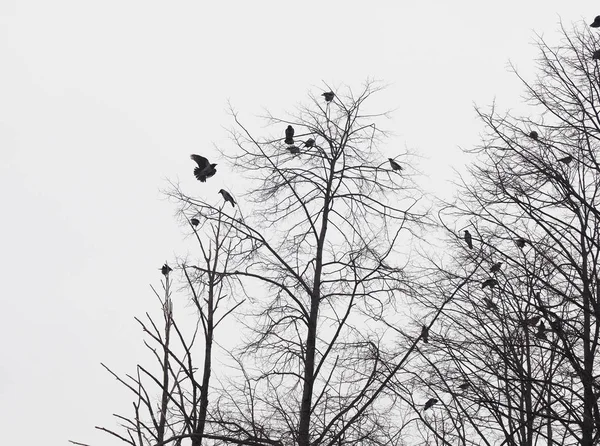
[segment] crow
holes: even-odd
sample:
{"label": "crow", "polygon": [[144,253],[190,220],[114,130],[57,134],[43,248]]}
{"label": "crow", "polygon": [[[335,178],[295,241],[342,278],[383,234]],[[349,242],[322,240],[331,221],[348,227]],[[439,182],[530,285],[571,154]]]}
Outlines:
{"label": "crow", "polygon": [[539,339],[547,339],[546,336],[546,329],[544,324],[543,321],[541,321],[538,326],[537,332],[535,336]]}
{"label": "crow", "polygon": [[172,267],[171,269],[166,262],[165,263],[160,269],[161,273],[166,277],[172,271]]}
{"label": "crow", "polygon": [[300,154],[300,148],[294,145],[290,145],[292,146],[288,146],[287,149],[291,154]]}
{"label": "crow", "polygon": [[424,408],[423,410],[425,411],[430,408],[439,401],[435,398],[431,398],[425,403]]}
{"label": "crow", "polygon": [[484,289],[489,286],[491,288],[493,288],[498,285],[498,281],[497,280],[492,278],[488,278],[483,282],[481,288]]}
{"label": "crow", "polygon": [[469,249],[473,249],[472,238],[472,237],[469,231],[465,229],[464,234],[464,239],[467,244],[469,248]]}
{"label": "crow", "polygon": [[294,135],[294,128],[290,125],[289,124],[285,131],[285,143],[289,145],[293,145],[294,143],[293,137]]}
{"label": "crow", "polygon": [[333,92],[329,91],[330,92],[326,92],[322,93],[322,96],[326,99],[324,100],[328,103],[332,101],[334,99],[335,95]]}
{"label": "crow", "polygon": [[228,192],[223,189],[220,189],[218,193],[220,193],[226,202],[227,202],[231,203],[232,207],[235,207],[235,202],[233,198]]}
{"label": "crow", "polygon": [[529,133],[529,137],[534,140],[537,141],[539,137],[537,131],[532,131]]}
{"label": "crow", "polygon": [[388,158],[391,168],[395,171],[400,171],[404,168],[393,159],[392,158]]}
{"label": "crow", "polygon": [[590,24],[590,27],[596,28],[600,27],[600,16],[596,16],[592,24]]}
{"label": "crow", "polygon": [[193,154],[189,157],[199,165],[194,170],[194,176],[201,182],[206,182],[206,179],[214,176],[216,172],[216,168],[217,164],[211,164],[206,158],[196,154]]}
{"label": "crow", "polygon": [[519,237],[515,242],[518,248],[524,248],[528,242],[527,240],[521,237]]}
{"label": "crow", "polygon": [[500,271],[501,267],[503,262],[498,262],[493,264],[490,270],[491,273],[495,273]]}
{"label": "crow", "polygon": [[305,147],[310,148],[312,148],[313,147],[315,143],[315,139],[311,138],[308,138],[304,143]]}
{"label": "crow", "polygon": [[459,389],[464,390],[462,391],[469,389],[470,387],[470,383],[468,382],[466,382],[462,384],[459,387]]}
{"label": "crow", "polygon": [[424,343],[428,343],[428,340],[429,332],[428,328],[424,325],[423,327],[422,325],[421,338],[422,338]]}
{"label": "crow", "polygon": [[557,161],[568,165],[574,158],[570,155],[569,155],[565,157],[557,160]]}
{"label": "crow", "polygon": [[199,225],[199,220],[196,218],[192,218],[191,220],[191,224],[195,227]]}
{"label": "crow", "polygon": [[486,298],[484,298],[484,301],[486,305],[486,308],[490,310],[498,310],[498,306],[490,299]]}
{"label": "crow", "polygon": [[600,60],[600,50],[595,50],[593,54],[592,55],[592,60]]}
{"label": "crow", "polygon": [[540,319],[540,316],[532,316],[534,317],[524,319],[521,324],[525,327],[529,326],[534,327],[537,325]]}

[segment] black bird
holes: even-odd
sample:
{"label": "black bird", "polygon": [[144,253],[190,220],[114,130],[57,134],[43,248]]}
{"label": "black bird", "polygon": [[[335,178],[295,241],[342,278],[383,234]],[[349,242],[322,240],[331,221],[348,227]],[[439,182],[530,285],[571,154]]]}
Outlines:
{"label": "black bird", "polygon": [[300,154],[300,148],[294,145],[290,145],[292,146],[288,146],[287,149],[291,154]]}
{"label": "black bird", "polygon": [[421,337],[424,343],[428,343],[429,330],[428,329],[426,326],[422,326]]}
{"label": "black bird", "polygon": [[600,60],[600,50],[595,50],[592,56],[592,60]]}
{"label": "black bird", "polygon": [[468,382],[466,382],[462,384],[459,387],[459,389],[464,390],[462,391],[469,389],[470,387],[470,383]]}
{"label": "black bird", "polygon": [[524,327],[528,326],[535,327],[538,323],[540,319],[540,316],[532,316],[534,317],[524,319],[522,322],[522,324]]}
{"label": "black bird", "polygon": [[503,262],[498,262],[493,264],[490,270],[491,273],[495,273],[500,271],[501,267]]}
{"label": "black bird", "polygon": [[557,160],[557,161],[568,165],[574,158],[570,155],[569,155],[565,157]]}
{"label": "black bird", "polygon": [[294,143],[293,137],[294,135],[294,128],[290,125],[289,124],[285,131],[285,143],[291,145],[295,144]]}
{"label": "black bird", "polygon": [[529,133],[529,137],[534,140],[537,141],[539,137],[538,132],[536,131],[532,131]]}
{"label": "black bird", "polygon": [[388,158],[391,168],[395,171],[400,171],[404,168],[393,159],[392,158]]}
{"label": "black bird", "polygon": [[310,138],[304,142],[305,147],[310,148],[312,148],[313,147],[315,143],[315,139],[311,138]]}
{"label": "black bird", "polygon": [[464,239],[467,244],[469,248],[469,249],[473,249],[472,238],[472,237],[469,231],[465,229],[464,234]]}
{"label": "black bird", "polygon": [[498,306],[490,299],[486,298],[484,298],[484,301],[486,305],[486,308],[490,310],[498,310]]}
{"label": "black bird", "polygon": [[600,16],[596,16],[592,24],[590,24],[590,27],[596,28],[600,27]]}
{"label": "black bird", "polygon": [[518,248],[522,248],[521,249],[525,247],[528,241],[525,239],[521,237],[519,237],[515,242]]}
{"label": "black bird", "polygon": [[194,170],[194,176],[201,182],[206,182],[206,179],[214,176],[216,172],[216,168],[217,164],[211,164],[207,158],[201,156],[196,154],[193,154],[189,157],[199,165]]}
{"label": "black bird", "polygon": [[537,332],[535,336],[539,339],[547,339],[546,336],[546,329],[544,324],[543,321],[541,321],[538,326]]}
{"label": "black bird", "polygon": [[172,267],[171,269],[166,262],[165,263],[160,269],[161,273],[165,276],[169,276],[167,275],[172,271]]}
{"label": "black bird", "polygon": [[235,202],[233,198],[228,192],[223,189],[220,189],[218,193],[220,193],[226,202],[227,202],[231,203],[232,207],[235,207]]}
{"label": "black bird", "polygon": [[191,224],[195,227],[198,226],[199,222],[200,221],[196,218],[192,218],[191,220]]}
{"label": "black bird", "polygon": [[498,285],[498,281],[496,279],[490,278],[488,279],[487,279],[483,282],[481,288],[484,289],[489,286],[491,288],[493,288]]}
{"label": "black bird", "polygon": [[322,93],[322,96],[325,98],[326,102],[330,102],[334,99],[335,95],[333,92],[329,91],[330,92],[326,92]]}
{"label": "black bird", "polygon": [[430,408],[439,401],[435,398],[431,398],[425,403],[424,408],[423,410],[425,411]]}

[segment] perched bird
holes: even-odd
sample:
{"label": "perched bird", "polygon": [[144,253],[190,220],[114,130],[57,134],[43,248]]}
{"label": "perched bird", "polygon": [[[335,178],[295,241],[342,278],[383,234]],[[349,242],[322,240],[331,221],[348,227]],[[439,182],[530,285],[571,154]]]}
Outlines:
{"label": "perched bird", "polygon": [[313,147],[315,143],[315,139],[311,138],[308,138],[304,143],[305,147],[310,148],[312,148]]}
{"label": "perched bird", "polygon": [[524,319],[521,324],[525,327],[529,326],[534,327],[537,325],[540,319],[540,316],[532,316],[534,317]]}
{"label": "perched bird", "polygon": [[300,154],[300,148],[294,145],[290,145],[292,146],[288,146],[287,149],[291,154]]}
{"label": "perched bird", "polygon": [[555,333],[559,333],[562,329],[562,322],[560,319],[556,319],[556,320],[550,322],[551,330],[555,332]]}
{"label": "perched bird", "polygon": [[487,287],[493,288],[498,285],[498,281],[497,280],[492,278],[488,278],[483,282],[481,288],[484,289]]}
{"label": "perched bird", "polygon": [[191,220],[191,224],[195,227],[199,225],[199,220],[196,218],[192,218]]}
{"label": "perched bird", "polygon": [[165,263],[160,269],[161,273],[165,276],[169,276],[167,275],[172,271],[172,267],[171,269],[166,262]]}
{"label": "perched bird", "polygon": [[388,158],[391,168],[395,171],[400,171],[404,168],[393,159],[392,158]]}
{"label": "perched bird", "polygon": [[335,95],[333,92],[329,91],[330,92],[326,92],[322,93],[322,95],[325,99],[326,102],[330,102],[334,99]]}
{"label": "perched bird", "polygon": [[424,408],[423,410],[425,411],[430,408],[439,401],[435,398],[431,398],[425,403]]}
{"label": "perched bird", "polygon": [[595,50],[592,56],[592,60],[600,60],[600,50]]}
{"label": "perched bird", "polygon": [[294,143],[293,137],[294,135],[294,128],[290,125],[289,124],[285,131],[285,143],[291,145],[295,144]]}
{"label": "perched bird", "polygon": [[472,238],[472,237],[469,231],[465,229],[464,234],[464,239],[467,244],[469,248],[469,249],[473,249]]}
{"label": "perched bird", "polygon": [[529,133],[529,137],[534,140],[537,141],[539,137],[537,131],[532,131]]}
{"label": "perched bird", "polygon": [[592,24],[590,24],[590,27],[596,28],[600,27],[600,16],[596,16]]}
{"label": "perched bird", "polygon": [[421,337],[424,343],[428,343],[428,340],[429,332],[428,328],[424,325],[423,327],[422,325]]}
{"label": "perched bird", "polygon": [[515,242],[516,246],[521,249],[525,247],[528,241],[525,239],[521,237],[519,237]]}
{"label": "perched bird", "polygon": [[538,326],[537,332],[535,336],[539,339],[547,339],[546,336],[546,329],[544,324],[543,321],[541,321]]}
{"label": "perched bird", "polygon": [[503,263],[504,262],[497,262],[493,264],[490,270],[491,273],[495,273],[499,272]]}
{"label": "perched bird", "polygon": [[459,389],[464,390],[462,391],[469,389],[470,387],[470,383],[468,382],[466,382],[462,384],[459,387]]}
{"label": "perched bird", "polygon": [[490,310],[498,310],[498,306],[492,300],[488,298],[484,298],[484,303],[486,304],[486,308]]}
{"label": "perched bird", "polygon": [[206,158],[196,154],[193,154],[189,157],[199,165],[194,170],[194,175],[198,180],[202,182],[206,182],[206,179],[214,176],[216,172],[216,168],[217,164],[211,164]]}
{"label": "perched bird", "polygon": [[562,158],[557,160],[557,161],[568,165],[574,158],[570,155],[567,156]]}
{"label": "perched bird", "polygon": [[228,192],[223,189],[220,189],[218,193],[220,193],[226,202],[228,202],[233,206],[231,207],[235,207],[235,202],[232,196]]}

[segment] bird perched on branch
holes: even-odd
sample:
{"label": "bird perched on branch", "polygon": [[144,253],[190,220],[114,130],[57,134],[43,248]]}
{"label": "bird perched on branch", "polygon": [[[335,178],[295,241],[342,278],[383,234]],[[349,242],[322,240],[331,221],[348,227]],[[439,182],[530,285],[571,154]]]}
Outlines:
{"label": "bird perched on branch", "polygon": [[403,167],[393,159],[392,158],[388,158],[390,165],[394,172],[395,171],[399,171],[403,170]]}
{"label": "bird perched on branch", "polygon": [[596,16],[592,24],[590,24],[590,27],[596,28],[600,27],[600,16]]}
{"label": "bird perched on branch", "polygon": [[326,99],[324,100],[328,103],[332,101],[334,99],[335,95],[332,91],[328,91],[330,92],[326,92],[322,93],[322,96]]}
{"label": "bird perched on branch", "polygon": [[304,143],[305,147],[310,148],[312,148],[313,147],[315,143],[315,139],[311,138],[308,138]]}
{"label": "bird perched on branch", "polygon": [[543,321],[541,321],[538,326],[537,332],[535,336],[539,339],[547,339],[546,336],[546,330],[545,325]]}
{"label": "bird perched on branch", "polygon": [[201,182],[206,182],[206,179],[214,176],[216,172],[216,168],[217,164],[211,164],[208,159],[202,156],[195,154],[193,154],[189,157],[199,165],[194,170],[194,176]]}
{"label": "bird perched on branch", "polygon": [[161,273],[166,277],[172,270],[166,262],[165,263],[160,269]]}
{"label": "bird perched on branch", "polygon": [[532,316],[534,317],[524,319],[521,324],[525,327],[529,326],[531,327],[535,327],[539,321],[540,320],[540,316]]}
{"label": "bird perched on branch", "polygon": [[289,124],[285,131],[285,143],[289,145],[293,145],[294,143],[293,137],[295,132],[293,127],[290,125]]}
{"label": "bird perched on branch", "polygon": [[568,165],[574,158],[570,155],[567,156],[559,159],[557,161]]}
{"label": "bird perched on branch", "polygon": [[428,327],[424,325],[422,326],[421,337],[424,343],[428,343],[429,329],[427,328]]}
{"label": "bird perched on branch", "polygon": [[503,263],[504,262],[497,262],[493,264],[490,270],[491,273],[495,273],[499,272]]}
{"label": "bird perched on branch", "polygon": [[192,218],[190,221],[193,226],[195,227],[199,225],[199,220],[196,218]]}
{"label": "bird perched on branch", "polygon": [[498,306],[492,300],[488,298],[484,298],[484,303],[486,304],[486,308],[490,310],[498,310]]}
{"label": "bird perched on branch", "polygon": [[498,281],[497,280],[492,278],[488,278],[483,282],[481,288],[484,289],[487,287],[493,288],[498,285]]}
{"label": "bird perched on branch", "polygon": [[300,154],[300,148],[294,145],[290,145],[292,146],[288,146],[287,149],[291,154]]}
{"label": "bird perched on branch", "polygon": [[424,408],[423,410],[425,411],[430,408],[439,401],[435,398],[431,398],[425,403]]}
{"label": "bird perched on branch", "polygon": [[532,131],[529,133],[529,137],[534,140],[537,141],[539,137],[538,132],[536,131]]}
{"label": "bird perched on branch", "polygon": [[465,229],[464,234],[464,239],[467,244],[469,248],[469,249],[473,249],[472,238],[472,237],[469,231]]}
{"label": "bird perched on branch", "polygon": [[468,382],[466,382],[462,384],[459,387],[459,389],[464,390],[462,391],[469,389],[470,387],[470,383]]}
{"label": "bird perched on branch", "polygon": [[228,192],[223,189],[220,189],[218,193],[220,193],[226,202],[228,202],[233,206],[231,207],[235,207],[235,202],[232,196]]}
{"label": "bird perched on branch", "polygon": [[519,248],[523,249],[526,245],[528,242],[529,241],[521,237],[519,237],[515,242],[516,246]]}
{"label": "bird perched on branch", "polygon": [[593,54],[592,55],[592,60],[600,60],[600,50],[595,50]]}

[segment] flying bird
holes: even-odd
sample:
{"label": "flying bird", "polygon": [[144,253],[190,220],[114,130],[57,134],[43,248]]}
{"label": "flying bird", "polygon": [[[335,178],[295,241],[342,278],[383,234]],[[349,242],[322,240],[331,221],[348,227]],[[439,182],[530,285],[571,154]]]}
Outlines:
{"label": "flying bird", "polygon": [[467,244],[469,248],[469,249],[473,249],[472,238],[472,237],[469,231],[465,229],[464,234],[464,239]]}
{"label": "flying bird", "polygon": [[168,265],[165,261],[165,263],[160,269],[161,273],[166,277],[172,270],[172,268],[168,266]]}
{"label": "flying bird", "polygon": [[596,16],[592,24],[590,24],[590,27],[596,28],[600,27],[600,16]]}
{"label": "flying bird", "polygon": [[537,141],[539,137],[538,132],[536,131],[532,131],[529,133],[529,137],[534,140]]}
{"label": "flying bird", "polygon": [[493,288],[498,285],[498,281],[497,280],[492,278],[488,278],[483,282],[481,288],[484,289],[487,287]]}
{"label": "flying bird", "polygon": [[469,389],[470,387],[470,383],[468,382],[466,382],[462,384],[459,387],[459,389],[464,390],[462,391]]}
{"label": "flying bird", "polygon": [[287,149],[291,154],[300,154],[300,148],[294,145],[290,145],[292,146],[288,146]]}
{"label": "flying bird", "polygon": [[570,155],[567,156],[563,158],[558,159],[557,161],[568,165],[574,158]]}
{"label": "flying bird", "polygon": [[404,168],[393,159],[392,158],[388,158],[391,168],[395,171],[400,171]]}
{"label": "flying bird", "polygon": [[233,206],[231,207],[235,207],[235,202],[232,196],[228,192],[223,189],[220,189],[218,193],[220,193],[226,202],[228,202]]}
{"label": "flying bird", "polygon": [[326,92],[322,93],[322,95],[325,99],[325,101],[329,103],[330,102],[334,99],[335,95],[333,92],[329,91],[330,92]]}
{"label": "flying bird", "polygon": [[595,50],[592,56],[592,60],[600,60],[600,50]]}
{"label": "flying bird", "polygon": [[498,262],[493,264],[490,270],[491,273],[495,273],[499,272],[503,263],[504,262]]}
{"label": "flying bird", "polygon": [[425,411],[430,408],[439,401],[435,398],[431,398],[425,403],[424,408],[423,410]]}
{"label": "flying bird", "polygon": [[195,154],[193,154],[189,157],[199,165],[194,170],[194,176],[201,182],[206,182],[206,179],[214,176],[216,172],[216,168],[217,164],[211,164],[208,159],[202,156]]}
{"label": "flying bird", "polygon": [[199,225],[199,220],[196,218],[192,218],[191,220],[191,224],[195,227]]}
{"label": "flying bird", "polygon": [[312,148],[313,147],[315,143],[315,139],[311,138],[308,138],[304,143],[305,147],[310,148]]}
{"label": "flying bird", "polygon": [[515,242],[516,246],[521,249],[525,247],[528,241],[525,239],[521,237],[519,237]]}
{"label": "flying bird", "polygon": [[422,325],[421,337],[424,343],[428,343],[429,329],[424,325],[423,327]]}
{"label": "flying bird", "polygon": [[290,125],[289,124],[285,131],[285,143],[291,145],[295,144],[294,143],[293,137],[294,135],[294,128]]}
{"label": "flying bird", "polygon": [[490,310],[498,310],[498,306],[492,300],[488,298],[484,298],[484,303],[486,304],[486,308]]}

